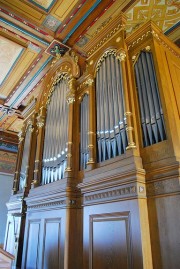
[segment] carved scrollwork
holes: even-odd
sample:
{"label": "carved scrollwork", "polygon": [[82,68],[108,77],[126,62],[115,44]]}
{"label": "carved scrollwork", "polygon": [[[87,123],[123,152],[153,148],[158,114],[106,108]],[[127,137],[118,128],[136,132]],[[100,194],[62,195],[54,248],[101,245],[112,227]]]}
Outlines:
{"label": "carved scrollwork", "polygon": [[50,103],[51,99],[51,97],[56,87],[55,87],[57,84],[58,83],[63,79],[67,81],[69,81],[70,77],[67,73],[63,73],[59,74],[55,77],[49,92],[46,103],[46,106]]}
{"label": "carved scrollwork", "polygon": [[85,85],[88,86],[92,86],[94,82],[94,80],[95,79],[89,78],[85,81]]}
{"label": "carved scrollwork", "polygon": [[19,141],[19,145],[24,139],[24,137],[22,129],[18,134]]}
{"label": "carved scrollwork", "polygon": [[78,64],[78,57],[74,51],[71,51],[71,55],[70,53],[71,57],[76,65]]}
{"label": "carved scrollwork", "polygon": [[37,125],[38,129],[42,128],[44,126],[45,122],[45,115],[42,115],[42,110],[41,112],[37,117]]}
{"label": "carved scrollwork", "polygon": [[102,64],[102,63],[104,60],[108,55],[112,55],[116,56],[116,49],[110,49],[106,51],[101,57],[97,63],[96,68],[96,72],[97,72]]}
{"label": "carved scrollwork", "polygon": [[66,99],[68,104],[70,104],[74,102],[75,100],[76,83],[76,80],[74,78],[70,78],[72,79],[68,81],[69,89],[68,93],[67,91]]}

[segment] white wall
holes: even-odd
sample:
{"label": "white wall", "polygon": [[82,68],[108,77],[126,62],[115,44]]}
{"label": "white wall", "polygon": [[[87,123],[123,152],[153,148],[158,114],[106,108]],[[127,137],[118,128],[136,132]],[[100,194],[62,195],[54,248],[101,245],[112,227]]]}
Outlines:
{"label": "white wall", "polygon": [[8,175],[0,173],[0,245],[3,245],[4,243],[5,234],[7,217],[7,209],[6,204],[9,200],[11,194],[13,183],[13,175]]}

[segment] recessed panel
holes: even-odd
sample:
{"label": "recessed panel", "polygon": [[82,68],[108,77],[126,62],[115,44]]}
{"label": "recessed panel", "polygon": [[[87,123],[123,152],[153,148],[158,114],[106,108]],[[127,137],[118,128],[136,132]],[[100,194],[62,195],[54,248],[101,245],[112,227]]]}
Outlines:
{"label": "recessed panel", "polygon": [[49,220],[45,222],[45,230],[44,247],[44,251],[43,255],[44,259],[43,265],[43,269],[50,269],[48,268],[59,269],[60,267],[60,226],[60,220]]}
{"label": "recessed panel", "polygon": [[0,36],[0,85],[2,85],[2,84],[8,76],[12,70],[14,66],[21,54],[23,50],[23,47],[18,44],[13,42],[6,38],[2,36]]}
{"label": "recessed panel", "polygon": [[39,268],[37,267],[38,261],[38,257],[39,241],[40,223],[41,222],[31,222],[29,225],[28,243],[27,247],[26,264],[26,268],[33,269]]}
{"label": "recessed panel", "polygon": [[100,215],[91,218],[90,233],[91,242],[90,261],[90,269],[103,268],[108,268],[115,269],[120,268],[127,269],[131,268],[130,253],[130,239],[129,230],[128,217],[117,217],[107,214],[107,216],[103,217]]}

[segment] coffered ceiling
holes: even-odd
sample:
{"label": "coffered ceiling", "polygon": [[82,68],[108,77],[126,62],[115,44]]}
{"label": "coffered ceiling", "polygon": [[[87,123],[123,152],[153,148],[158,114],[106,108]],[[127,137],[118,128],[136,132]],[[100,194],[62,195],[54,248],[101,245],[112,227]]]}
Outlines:
{"label": "coffered ceiling", "polygon": [[[15,134],[20,131],[23,120],[23,111],[30,102],[38,95],[41,83],[49,71],[52,61],[56,54],[56,49],[60,48],[65,51],[72,48],[80,55],[80,61],[85,62],[88,44],[122,11],[127,17],[127,22],[126,29],[128,34],[135,30],[142,24],[150,19],[154,21],[162,30],[162,31],[178,44],[180,35],[179,25],[180,11],[180,1],[172,0],[141,0],[137,1],[133,0],[0,0],[0,105],[0,131]],[[59,43],[60,47],[56,47]]]}

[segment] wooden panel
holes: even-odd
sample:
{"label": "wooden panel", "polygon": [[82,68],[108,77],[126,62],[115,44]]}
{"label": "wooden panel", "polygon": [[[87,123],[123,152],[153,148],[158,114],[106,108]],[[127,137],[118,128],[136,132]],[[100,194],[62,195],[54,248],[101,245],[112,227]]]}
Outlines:
{"label": "wooden panel", "polygon": [[173,55],[168,52],[166,53],[169,66],[170,70],[171,79],[173,87],[173,91],[176,102],[176,106],[177,106],[178,110],[179,118],[180,116],[180,104],[179,99],[180,101],[180,93],[179,89],[180,85],[180,68],[179,59]]}
{"label": "wooden panel", "polygon": [[65,15],[66,17],[68,13],[72,8],[78,1],[79,0],[68,0],[70,1],[60,0],[62,1],[58,1],[58,5],[55,5],[55,6],[52,11],[53,16],[60,20],[61,22],[65,19]]}
{"label": "wooden panel", "polygon": [[22,2],[23,1],[16,0],[10,1],[12,0],[1,0],[0,2],[1,2],[7,5],[7,6],[13,8],[17,13],[17,11],[22,14],[26,16],[31,19],[34,19],[37,23],[41,23],[44,17],[44,15],[40,12],[37,10],[36,10],[28,5]]}
{"label": "wooden panel", "polygon": [[30,221],[29,224],[28,239],[27,246],[26,263],[26,268],[32,269],[39,268],[37,267],[38,261],[38,251],[39,243],[40,225],[40,221]]}
{"label": "wooden panel", "polygon": [[129,220],[129,215],[128,211],[123,213],[115,213],[109,214],[91,215],[90,218],[90,269],[101,268],[106,268],[117,269],[121,264],[121,268],[125,269],[131,268],[130,245]]}
{"label": "wooden panel", "polygon": [[43,263],[43,267],[41,268],[47,269],[52,268],[56,269],[60,268],[60,241],[61,223],[61,219],[47,219],[49,220],[45,220],[45,230],[44,237],[45,235],[44,242],[44,249],[43,258],[44,256]]}
{"label": "wooden panel", "polygon": [[4,246],[6,251],[12,254],[14,254],[14,226],[12,221],[8,221],[7,226],[6,230],[7,228],[6,239],[5,246]]}

